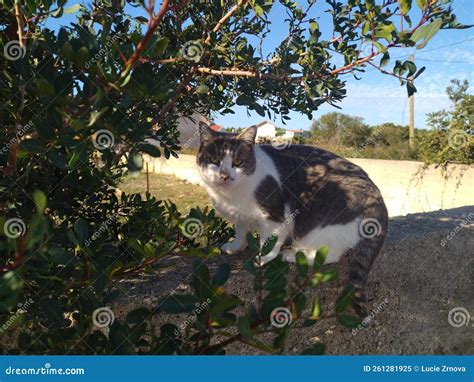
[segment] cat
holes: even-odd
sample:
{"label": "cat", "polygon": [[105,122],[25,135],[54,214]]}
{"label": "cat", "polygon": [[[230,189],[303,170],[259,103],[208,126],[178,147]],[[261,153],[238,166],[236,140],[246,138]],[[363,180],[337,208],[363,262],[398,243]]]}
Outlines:
{"label": "cat", "polygon": [[[317,249],[324,245],[330,247],[326,262],[337,262],[346,252],[349,256],[349,278],[353,288],[353,309],[361,316],[365,316],[367,299],[365,292],[368,274],[381,248],[387,233],[388,223],[387,210],[379,190],[360,167],[343,158],[317,147],[302,145],[276,146],[255,144],[257,126],[252,126],[237,134],[216,132],[203,122],[199,124],[200,144],[197,156],[197,164],[205,187],[217,212],[226,219],[235,224],[235,238],[220,248],[225,254],[236,254],[247,248],[247,234],[254,231],[259,232],[262,242],[267,243],[270,238],[277,236],[276,243],[271,251],[259,259],[259,265],[263,266],[281,254],[283,260],[294,263],[296,251],[304,251],[309,263],[313,262]],[[291,249],[282,249],[283,244],[290,245]]]}

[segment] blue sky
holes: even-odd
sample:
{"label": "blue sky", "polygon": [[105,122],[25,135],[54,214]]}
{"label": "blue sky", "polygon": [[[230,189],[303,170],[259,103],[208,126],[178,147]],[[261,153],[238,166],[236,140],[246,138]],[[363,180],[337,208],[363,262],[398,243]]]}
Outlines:
{"label": "blue sky", "polygon": [[[415,127],[424,129],[427,113],[450,107],[450,102],[445,93],[445,89],[452,78],[468,79],[474,89],[473,67],[474,61],[474,28],[461,30],[441,30],[422,51],[414,48],[392,50],[390,54],[393,60],[400,58],[407,59],[413,52],[418,67],[426,66],[426,70],[416,81],[417,92],[415,96]],[[313,120],[328,112],[335,111],[362,117],[368,124],[378,124],[384,122],[408,124],[408,100],[405,86],[401,87],[397,79],[383,74],[373,68],[369,67],[365,73],[357,76],[363,78],[359,82],[349,75],[343,76],[347,81],[347,97],[338,104],[342,109],[337,109],[329,105],[322,106],[313,115]],[[234,107],[236,114],[217,117],[216,122],[224,126],[247,126],[261,121],[262,117],[252,112],[248,118],[246,107]],[[284,38],[287,30],[283,22],[285,15],[281,7],[274,7],[270,14],[272,32],[265,42],[264,48],[273,46]],[[474,24],[474,0],[454,0],[453,10],[459,21],[465,24]],[[289,129],[307,129],[312,125],[306,116],[298,113],[291,113],[287,125],[283,126],[279,118],[274,123]],[[311,10],[310,16],[317,17],[322,31],[331,27],[327,16],[322,11],[322,7]]]}
{"label": "blue sky", "polygon": [[[415,127],[424,129],[427,113],[450,107],[450,103],[445,93],[445,89],[452,78],[468,79],[474,89],[473,65],[474,61],[474,28],[461,30],[441,30],[423,50],[409,49],[396,49],[391,51],[392,59],[406,59],[413,53],[418,67],[426,66],[426,71],[415,81],[418,91],[415,95]],[[337,111],[352,115],[363,117],[366,122],[373,125],[385,122],[392,122],[398,124],[408,124],[408,100],[405,87],[401,87],[397,79],[380,73],[370,66],[365,73],[361,74],[362,80],[358,81],[348,74],[343,77],[347,82],[347,97],[338,104],[342,109],[338,109],[326,104],[313,114],[314,119],[328,112]],[[273,7],[269,16],[271,32],[263,43],[264,53],[270,52],[276,44],[283,40],[287,33],[287,28],[284,22],[285,14],[282,6],[278,5]],[[247,114],[247,108],[236,106],[234,115],[216,116],[216,123],[226,126],[248,126],[261,121],[262,117],[255,113]],[[459,21],[465,24],[474,24],[474,0],[454,0],[453,9]],[[324,37],[329,37],[331,25],[328,15],[323,12],[328,6],[322,1],[321,6],[313,8],[309,15],[317,19]],[[304,114],[290,113],[291,120],[284,127],[291,129],[309,128],[312,124]],[[49,26],[65,25],[74,20],[74,15],[65,15],[60,19],[48,19]],[[87,4],[87,1],[68,1],[67,6],[77,3]],[[283,127],[278,115],[275,123]],[[139,10],[133,10],[131,14],[138,14]]]}

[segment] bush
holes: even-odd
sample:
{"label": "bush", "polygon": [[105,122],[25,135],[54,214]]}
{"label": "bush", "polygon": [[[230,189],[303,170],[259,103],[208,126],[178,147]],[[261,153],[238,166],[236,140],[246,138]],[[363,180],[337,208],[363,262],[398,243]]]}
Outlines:
{"label": "bush", "polygon": [[[311,116],[320,104],[340,101],[346,92],[340,74],[356,70],[362,59],[371,60],[396,46],[423,46],[440,29],[460,27],[446,2],[418,2],[422,19],[398,32],[392,19],[399,24],[398,7],[372,5],[327,1],[340,42],[323,41],[316,20],[307,15],[315,2],[309,2],[305,13],[290,0],[278,3],[288,12],[289,37],[277,45],[270,61],[259,56],[259,51],[250,40],[265,37],[268,25],[267,17],[274,3],[261,0],[243,1],[232,7],[219,1],[163,1],[156,11],[153,1],[93,1],[90,8],[77,4],[65,9],[65,0],[30,0],[26,2],[2,0],[0,4],[1,50],[0,95],[1,99],[0,204],[0,325],[2,336],[20,322],[17,346],[11,351],[2,340],[2,352],[44,353],[181,353],[191,349],[206,350],[212,326],[198,327],[177,348],[166,345],[175,327],[163,326],[158,334],[145,319],[150,315],[172,310],[167,302],[155,308],[143,307],[127,314],[126,321],[116,320],[107,331],[99,329],[108,313],[107,307],[115,302],[120,293],[115,280],[159,269],[163,257],[177,254],[204,258],[218,252],[217,246],[229,237],[232,229],[211,210],[194,209],[184,217],[173,204],[147,196],[119,194],[116,187],[123,176],[141,171],[143,153],[156,157],[179,156],[178,118],[213,112],[230,113],[236,103],[265,116],[280,113],[286,120],[291,109]],[[218,288],[209,297],[211,301],[198,318],[207,317],[213,308],[221,326],[237,325],[241,337],[250,340],[261,326],[267,328],[268,306],[235,321],[229,312],[238,301]],[[281,282],[278,293],[268,289],[262,301],[287,307],[297,319],[307,301]],[[415,91],[411,77],[422,73],[413,63],[397,61],[393,69],[410,92]],[[365,57],[352,41],[362,41],[370,36],[379,53]],[[66,13],[78,13],[77,18],[67,26],[51,30],[48,23]],[[346,66],[337,69],[331,61],[333,49],[345,57]],[[210,284],[212,288],[223,284],[228,268],[221,268]],[[273,347],[279,350],[289,329],[277,329],[279,339]],[[195,281],[195,294],[187,302],[206,301]],[[195,270],[207,284],[205,266],[196,266]],[[410,12],[410,2],[402,1],[404,12]],[[276,267],[287,273],[288,265],[274,263]],[[347,22],[356,17],[364,27]],[[349,325],[353,320],[345,318],[341,320]],[[133,11],[141,6],[141,16]],[[158,145],[147,143],[153,137]]]}

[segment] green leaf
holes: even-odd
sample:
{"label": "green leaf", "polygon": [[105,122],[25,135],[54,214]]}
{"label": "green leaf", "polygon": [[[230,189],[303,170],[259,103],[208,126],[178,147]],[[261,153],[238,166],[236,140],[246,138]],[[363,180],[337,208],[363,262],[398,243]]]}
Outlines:
{"label": "green leaf", "polygon": [[353,328],[353,329],[358,327],[362,324],[362,320],[361,322],[360,318],[350,315],[338,315],[338,321],[343,325],[349,328]]}
{"label": "green leaf", "polygon": [[311,284],[314,286],[319,285],[317,284],[328,282],[336,279],[337,277],[337,271],[335,270],[329,270],[331,271],[323,272],[324,273],[318,272],[314,273],[311,280]]}
{"label": "green leaf", "polygon": [[198,94],[207,94],[210,90],[208,86],[203,84],[202,84],[198,86],[195,91]]}
{"label": "green leaf", "polygon": [[237,324],[239,331],[243,338],[249,340],[253,340],[254,338],[249,320],[245,317],[240,317],[237,323]]}
{"label": "green leaf", "polygon": [[56,167],[62,169],[67,169],[68,167],[68,159],[61,154],[56,150],[51,150],[53,151],[48,152],[47,157],[52,164]]}
{"label": "green leaf", "polygon": [[415,75],[413,79],[415,79],[425,71],[426,67],[423,67],[419,69]]}
{"label": "green leaf", "polygon": [[141,144],[138,150],[147,154],[153,157],[161,157],[161,153],[160,149],[156,146],[151,144]]}
{"label": "green leaf", "polygon": [[236,102],[237,105],[245,105],[250,106],[254,104],[255,103],[255,99],[249,96],[245,95],[239,95],[241,96],[237,97]]}
{"label": "green leaf", "polygon": [[193,264],[193,272],[191,284],[196,294],[199,298],[204,299],[212,297],[213,293],[210,283],[209,271],[206,265],[200,261],[195,261]]}
{"label": "green leaf", "polygon": [[301,316],[302,313],[306,305],[307,300],[305,295],[303,293],[299,293],[295,295],[294,300],[296,311],[298,317]]}
{"label": "green leaf", "polygon": [[35,79],[35,83],[37,90],[38,94],[41,96],[50,97],[54,97],[55,93],[55,89],[53,85],[44,79],[42,78],[37,78]]}
{"label": "green leaf", "polygon": [[321,310],[319,298],[316,294],[314,297],[313,295],[312,302],[310,315],[310,319],[314,320],[318,319],[321,313]]}
{"label": "green leaf", "polygon": [[417,49],[421,49],[425,47],[429,41],[440,29],[443,22],[442,18],[437,18],[432,22],[419,28],[415,31],[411,37],[411,40],[415,42],[422,40],[417,46]]}
{"label": "green leaf", "polygon": [[24,283],[22,279],[16,271],[7,271],[6,273],[0,276],[0,313],[8,313],[12,311],[16,306],[18,299]]}
{"label": "green leaf", "polygon": [[406,84],[408,97],[412,96],[413,94],[417,92],[417,90],[413,83],[414,82],[409,81],[408,80]]}
{"label": "green leaf", "polygon": [[221,264],[217,269],[212,280],[211,285],[214,286],[223,286],[227,281],[229,277],[231,272],[231,268],[229,264],[225,263],[226,264]]}
{"label": "green leaf", "polygon": [[384,53],[380,61],[380,62],[379,66],[382,67],[386,65],[390,60],[390,56],[388,52],[386,53]]}
{"label": "green leaf", "polygon": [[408,72],[407,78],[408,77],[410,77],[415,74],[416,70],[417,69],[415,64],[411,61],[408,61],[408,60],[404,62],[403,66]]}
{"label": "green leaf", "polygon": [[388,41],[391,41],[393,36],[392,37],[392,33],[395,31],[395,27],[392,22],[388,22],[387,24],[382,23],[380,24],[376,27],[374,37],[378,38],[382,38]]}
{"label": "green leaf", "polygon": [[83,67],[88,60],[89,58],[89,51],[87,47],[83,46],[78,49],[78,50],[75,54],[75,62],[79,67]]}
{"label": "green leaf", "polygon": [[302,355],[323,355],[325,351],[325,345],[322,343],[316,343],[316,344],[309,348],[304,350],[301,354]]}
{"label": "green leaf", "polygon": [[176,314],[190,312],[194,310],[195,308],[199,306],[199,302],[197,298],[193,295],[171,295],[161,300],[158,307],[163,312]]}
{"label": "green leaf", "polygon": [[22,141],[20,145],[20,147],[30,153],[35,154],[42,154],[46,152],[48,150],[44,143],[38,139],[27,139],[23,141]]}
{"label": "green leaf", "polygon": [[135,16],[137,17],[132,18],[136,21],[140,23],[145,25],[146,24],[148,23],[148,19],[146,17],[142,16]]}
{"label": "green leaf", "polygon": [[90,116],[90,118],[88,124],[89,127],[93,126],[98,120],[101,116],[105,114],[109,108],[110,107],[106,106],[101,109],[102,110],[97,111],[93,111]]}
{"label": "green leaf", "polygon": [[257,254],[260,252],[260,246],[258,241],[256,237],[251,233],[249,233],[248,235],[247,233],[247,238],[248,246],[253,256]]}
{"label": "green leaf", "polygon": [[64,9],[61,5],[60,7],[50,13],[50,15],[54,18],[60,18],[63,14],[64,13]]}
{"label": "green leaf", "polygon": [[308,263],[306,255],[302,252],[297,252],[295,257],[296,259],[296,267],[298,272],[300,276],[305,277],[309,276],[308,275]]}
{"label": "green leaf", "polygon": [[424,9],[425,9],[428,3],[428,0],[417,0],[417,4],[419,8],[423,10]]}
{"label": "green leaf", "polygon": [[211,311],[213,314],[216,313],[221,313],[226,312],[233,309],[241,304],[241,302],[239,298],[229,295],[222,295],[216,302],[212,304]]}
{"label": "green leaf", "polygon": [[337,314],[344,312],[351,304],[353,297],[352,298],[353,286],[349,283],[343,290],[339,296],[336,301],[335,308],[335,310]]}
{"label": "green leaf", "polygon": [[254,7],[253,7],[256,14],[256,15],[260,17],[263,16],[264,12],[263,8],[260,6],[256,4],[255,3]]}
{"label": "green leaf", "polygon": [[261,256],[264,256],[271,252],[272,250],[275,246],[278,239],[279,238],[275,235],[271,235],[273,236],[268,237],[263,244],[261,250]]}
{"label": "green leaf", "polygon": [[155,44],[154,49],[153,55],[154,57],[158,57],[162,55],[164,53],[168,46],[169,42],[169,38],[167,37],[160,37]]}
{"label": "green leaf", "polygon": [[406,14],[410,11],[412,4],[412,0],[398,0],[400,7],[401,12],[405,15]]}
{"label": "green leaf", "polygon": [[43,191],[39,190],[36,190],[33,195],[33,197],[35,204],[36,209],[39,215],[43,213],[45,209],[47,204],[47,200],[46,196]]}
{"label": "green leaf", "polygon": [[90,236],[88,223],[82,218],[78,218],[74,224],[74,228],[76,235],[77,238],[80,245],[83,245]]}
{"label": "green leaf", "polygon": [[311,23],[310,21],[310,29],[311,33],[315,33],[313,32],[319,30],[319,25],[316,21],[312,21]]}
{"label": "green leaf", "polygon": [[145,322],[150,318],[151,314],[150,310],[146,308],[142,307],[131,311],[127,313],[126,318],[127,323],[132,324],[139,324]]}
{"label": "green leaf", "polygon": [[64,313],[63,308],[59,300],[47,297],[43,297],[38,303],[40,309],[46,317],[48,321],[47,326],[52,328],[52,330],[61,328],[66,325],[66,321],[64,317]]}
{"label": "green leaf", "polygon": [[64,14],[67,14],[74,13],[80,10],[81,8],[81,4],[74,4],[76,5],[72,5],[72,6],[65,9],[64,10]]}
{"label": "green leaf", "polygon": [[329,251],[329,247],[327,246],[322,246],[317,250],[314,261],[313,266],[313,272],[318,271],[324,264],[328,255]]}

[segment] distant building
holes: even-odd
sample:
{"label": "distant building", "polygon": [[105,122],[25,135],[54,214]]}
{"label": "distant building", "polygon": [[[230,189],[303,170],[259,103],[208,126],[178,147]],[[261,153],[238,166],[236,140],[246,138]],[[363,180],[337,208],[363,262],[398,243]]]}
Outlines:
{"label": "distant building", "polygon": [[258,129],[257,132],[256,138],[259,139],[271,139],[275,137],[276,135],[276,126],[270,122],[266,121],[263,121],[256,125]]}
{"label": "distant building", "polygon": [[178,124],[177,128],[180,134],[179,140],[181,147],[186,148],[198,148],[200,141],[199,126],[199,122],[203,122],[208,123],[207,118],[200,114],[196,113],[191,118],[187,117],[183,117],[178,119]]}
{"label": "distant building", "polygon": [[289,130],[286,132],[292,133],[294,138],[305,137],[309,137],[309,133],[311,133],[307,130],[304,130],[300,129],[298,130]]}

